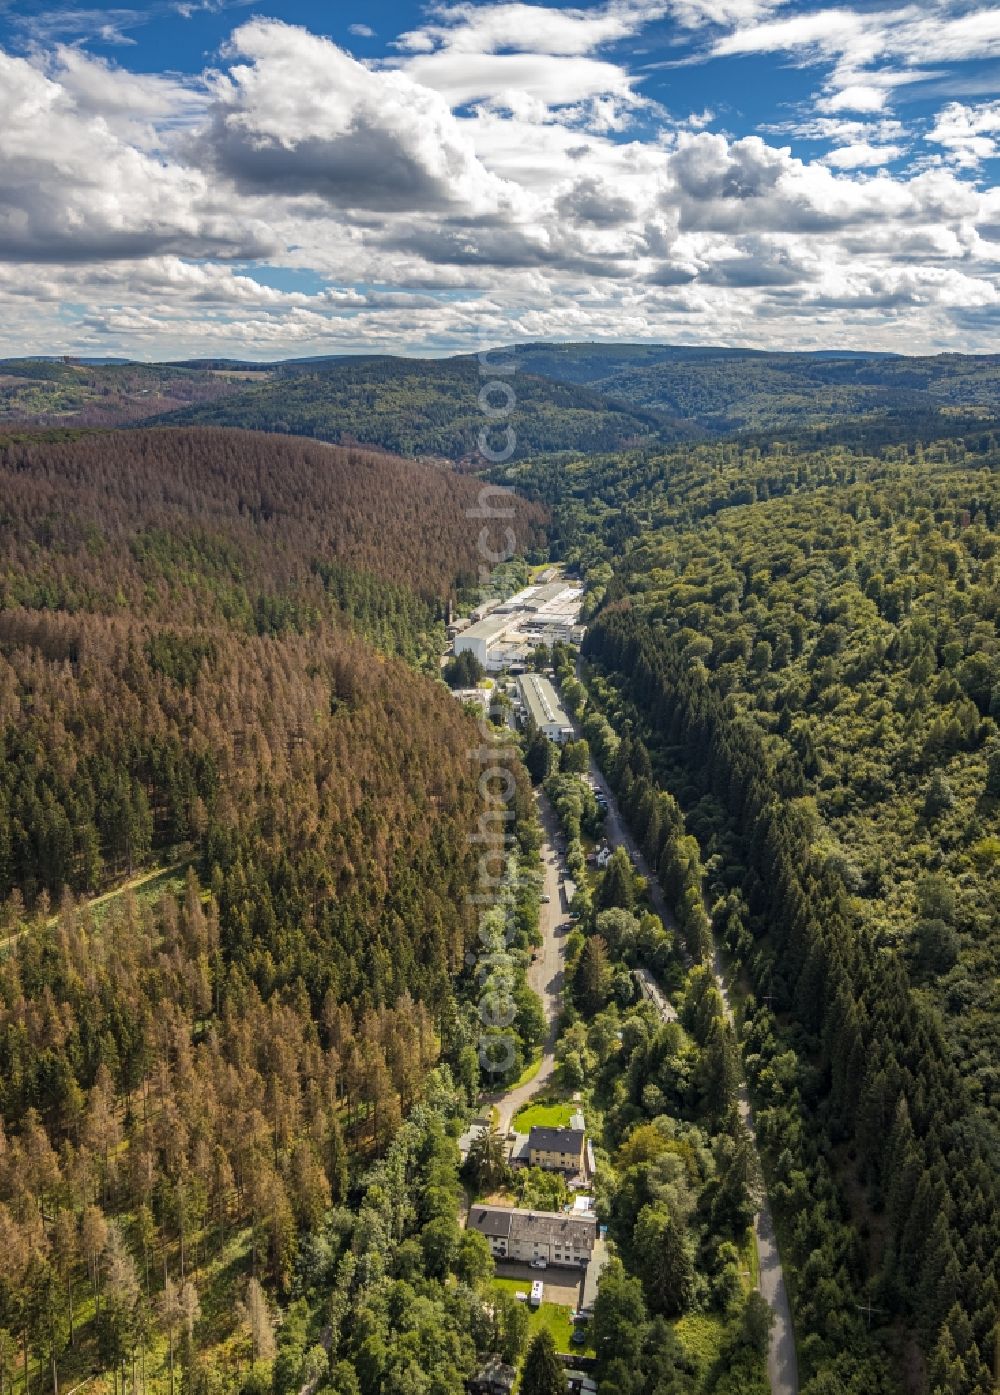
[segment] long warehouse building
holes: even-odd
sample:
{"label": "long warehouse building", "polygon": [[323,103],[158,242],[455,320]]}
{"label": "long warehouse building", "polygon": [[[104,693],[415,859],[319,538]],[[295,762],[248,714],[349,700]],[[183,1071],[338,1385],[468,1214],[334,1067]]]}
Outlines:
{"label": "long warehouse building", "polygon": [[528,673],[519,678],[520,691],[528,714],[540,731],[549,739],[561,745],[573,738],[574,732],[571,720],[550,680],[542,674]]}

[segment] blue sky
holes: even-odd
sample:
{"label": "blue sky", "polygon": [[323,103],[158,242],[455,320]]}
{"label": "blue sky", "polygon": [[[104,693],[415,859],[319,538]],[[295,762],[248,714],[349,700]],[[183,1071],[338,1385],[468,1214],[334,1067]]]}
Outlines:
{"label": "blue sky", "polygon": [[796,0],[607,0],[601,4],[246,4],[239,0],[156,0],[135,8],[0,0],[0,352],[128,353],[147,358],[208,353],[257,358],[316,352],[444,352],[502,340],[607,338],[815,347],[1000,350],[1000,10],[980,0],[830,3]]}

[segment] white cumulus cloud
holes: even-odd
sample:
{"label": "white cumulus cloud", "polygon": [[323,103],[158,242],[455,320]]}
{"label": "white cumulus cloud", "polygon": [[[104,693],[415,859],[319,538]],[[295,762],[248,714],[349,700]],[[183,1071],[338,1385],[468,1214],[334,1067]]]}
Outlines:
{"label": "white cumulus cloud", "polygon": [[[165,161],[118,134],[107,110],[98,110],[79,66],[68,68],[66,83],[48,76],[26,60],[0,52],[0,259],[48,262],[135,258],[168,252],[194,257],[246,257],[274,250],[265,223],[241,210],[235,212],[216,196],[205,173],[174,161]],[[114,81],[109,81],[106,103],[113,100]]]}
{"label": "white cumulus cloud", "polygon": [[952,102],[939,112],[934,127],[929,133],[927,139],[943,148],[952,162],[960,168],[975,169],[984,161],[1000,156],[1000,101],[972,106]]}
{"label": "white cumulus cloud", "polygon": [[442,97],[400,72],[378,72],[364,65],[335,44],[304,29],[275,21],[253,20],[236,30],[228,50],[232,63],[227,74],[218,77],[210,127],[201,145],[217,170],[251,195],[312,196],[340,208],[384,211],[457,208],[473,213],[494,212],[518,195],[478,161],[471,139]]}
{"label": "white cumulus cloud", "polygon": [[[939,92],[933,120],[888,112],[899,88],[946,68],[950,55],[993,52],[994,16],[976,0],[818,5],[804,11],[773,0],[613,0],[570,7],[502,2],[441,4],[383,60],[361,61],[335,42],[276,19],[254,18],[236,28],[213,70],[186,78],[134,71],[53,40],[20,57],[0,52],[0,313],[6,352],[85,350],[276,355],[284,351],[459,349],[489,337],[629,337],[799,345],[835,342],[909,349],[994,334],[1000,256],[1000,192],[989,184],[989,164],[1000,148],[1000,106],[992,94]],[[631,60],[651,25],[693,63],[772,53],[817,73],[815,102],[752,134],[722,134],[736,114],[715,89],[670,115],[650,100]]]}

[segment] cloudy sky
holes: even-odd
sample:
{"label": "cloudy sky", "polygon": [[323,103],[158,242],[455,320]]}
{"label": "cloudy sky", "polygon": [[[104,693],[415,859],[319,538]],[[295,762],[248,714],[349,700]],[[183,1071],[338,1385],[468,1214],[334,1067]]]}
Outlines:
{"label": "cloudy sky", "polygon": [[515,339],[618,339],[804,348],[821,346],[1000,351],[1000,8],[990,0],[614,0],[592,5],[370,1],[147,0],[133,8],[87,8],[87,0],[0,0],[0,354],[69,352],[157,358],[209,354],[257,358],[364,350],[437,353]]}

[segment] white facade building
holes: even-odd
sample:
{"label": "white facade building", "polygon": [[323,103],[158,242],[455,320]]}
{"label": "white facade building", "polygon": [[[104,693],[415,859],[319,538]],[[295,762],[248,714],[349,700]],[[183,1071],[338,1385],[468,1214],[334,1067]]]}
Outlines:
{"label": "white facade building", "polygon": [[511,628],[511,615],[503,613],[492,613],[456,636],[454,647],[456,655],[466,652],[472,652],[484,669],[490,669],[490,648],[501,640]]}
{"label": "white facade building", "polygon": [[525,709],[540,731],[549,739],[561,745],[573,738],[574,732],[572,722],[550,680],[546,676],[527,672],[519,677],[518,682]]}
{"label": "white facade building", "polygon": [[473,612],[474,623],[458,631],[458,622],[453,626],[455,654],[471,651],[486,671],[497,672],[514,664],[523,663],[532,649],[542,645],[550,648],[557,642],[580,642],[585,632],[578,622],[583,596],[583,587],[557,580],[545,585],[528,587],[502,603],[486,602]]}

